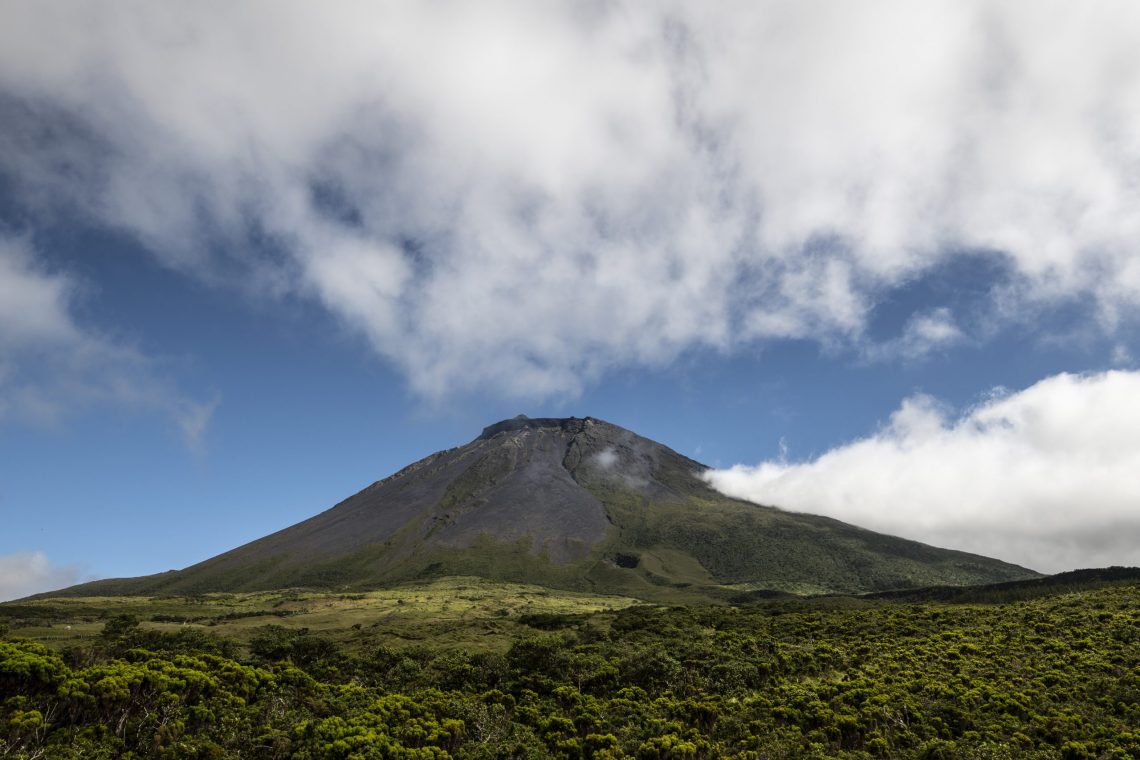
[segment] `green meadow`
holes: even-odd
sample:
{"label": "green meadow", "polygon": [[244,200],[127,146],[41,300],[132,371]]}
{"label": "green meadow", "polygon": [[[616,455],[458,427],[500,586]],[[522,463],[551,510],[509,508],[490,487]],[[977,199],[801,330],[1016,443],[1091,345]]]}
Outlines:
{"label": "green meadow", "polygon": [[587,616],[640,603],[637,599],[553,590],[531,585],[503,583],[465,576],[369,592],[341,593],[292,590],[286,591],[207,594],[183,597],[89,597],[43,599],[0,606],[0,620],[18,628],[19,635],[58,650],[81,645],[99,635],[108,619],[124,615],[137,617],[141,629],[166,634],[192,631],[221,637],[245,646],[266,624],[323,635],[348,652],[361,652],[380,644],[399,647],[415,642],[430,642],[433,647],[449,648],[466,647],[482,650],[505,650],[513,640],[531,630],[523,621],[538,615]]}

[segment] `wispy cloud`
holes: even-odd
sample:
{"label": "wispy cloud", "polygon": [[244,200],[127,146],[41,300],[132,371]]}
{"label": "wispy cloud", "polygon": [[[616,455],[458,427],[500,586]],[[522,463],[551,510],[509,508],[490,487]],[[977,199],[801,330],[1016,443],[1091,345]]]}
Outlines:
{"label": "wispy cloud", "polygon": [[71,310],[78,285],[67,273],[47,270],[38,264],[28,240],[0,235],[0,422],[6,417],[46,425],[57,424],[69,414],[92,405],[109,404],[156,411],[168,415],[178,427],[189,447],[200,451],[204,434],[217,401],[201,402],[185,394],[159,370],[158,362],[132,347],[118,343],[79,323]]}
{"label": "wispy cloud", "polygon": [[[306,3],[17,3],[0,9],[0,170],[34,219],[66,211],[135,235],[169,266],[218,283],[237,279],[262,292],[316,298],[405,373],[415,391],[433,398],[470,387],[529,397],[574,392],[617,365],[660,365],[697,346],[727,351],[766,340],[796,336],[864,350],[868,323],[883,295],[931,272],[962,251],[989,251],[1007,274],[993,289],[994,319],[1018,320],[1026,304],[1094,303],[1098,329],[1111,334],[1134,318],[1140,301],[1140,194],[1136,168],[1140,161],[1140,51],[1133,40],[1140,9],[1134,2],[999,4],[973,2],[821,4],[653,4],[511,3],[336,4],[316,11]],[[888,354],[913,357],[951,345],[958,336],[937,303],[925,305]]]}
{"label": "wispy cloud", "polygon": [[24,597],[32,594],[60,589],[90,579],[85,576],[76,565],[55,565],[43,552],[28,552],[0,556],[0,602]]}
{"label": "wispy cloud", "polygon": [[909,360],[920,359],[932,353],[945,350],[965,342],[968,337],[954,321],[951,311],[945,307],[940,307],[928,312],[914,314],[906,323],[900,335],[895,338],[864,346],[863,353],[869,359],[875,361],[886,361],[898,359]]}
{"label": "wispy cloud", "polygon": [[1094,375],[1056,375],[1014,394],[1001,389],[972,409],[957,415],[926,395],[907,398],[880,431],[805,462],[773,461],[709,472],[708,481],[726,494],[788,509],[826,515],[887,533],[993,556],[1044,571],[1057,571],[1079,567],[1140,564],[1140,479],[1140,372],[1115,371]]}

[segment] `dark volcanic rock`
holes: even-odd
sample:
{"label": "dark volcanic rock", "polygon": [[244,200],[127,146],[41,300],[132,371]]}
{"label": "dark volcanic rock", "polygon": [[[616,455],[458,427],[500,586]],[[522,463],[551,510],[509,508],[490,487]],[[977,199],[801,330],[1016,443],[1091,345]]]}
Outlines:
{"label": "dark volcanic rock", "polygon": [[559,429],[576,433],[581,431],[585,426],[587,421],[594,422],[593,418],[531,418],[521,414],[513,418],[493,424],[484,428],[479,438],[483,440],[490,439],[502,433],[516,432],[526,429],[537,430],[545,428],[550,429]]}

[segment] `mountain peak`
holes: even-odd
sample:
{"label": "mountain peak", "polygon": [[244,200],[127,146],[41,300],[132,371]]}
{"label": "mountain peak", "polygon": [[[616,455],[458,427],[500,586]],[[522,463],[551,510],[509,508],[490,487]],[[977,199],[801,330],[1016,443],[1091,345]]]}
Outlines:
{"label": "mountain peak", "polygon": [[497,422],[484,428],[477,440],[488,440],[502,433],[507,433],[527,429],[541,429],[545,428],[565,430],[572,432],[579,432],[588,425],[598,421],[591,417],[578,418],[574,417],[564,418],[531,418],[523,414],[519,414],[515,417]]}

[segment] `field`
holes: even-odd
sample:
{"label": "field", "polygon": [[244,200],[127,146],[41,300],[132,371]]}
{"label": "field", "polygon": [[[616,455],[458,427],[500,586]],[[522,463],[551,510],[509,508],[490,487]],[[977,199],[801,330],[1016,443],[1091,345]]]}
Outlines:
{"label": "field", "polygon": [[520,621],[536,615],[584,615],[623,608],[640,602],[630,598],[550,590],[539,586],[493,582],[477,578],[461,577],[361,593],[332,593],[295,591],[210,594],[188,597],[90,597],[50,599],[0,606],[0,622],[19,625],[19,635],[57,649],[80,645],[100,634],[107,619],[122,615],[136,616],[142,629],[174,635],[181,631],[205,632],[244,645],[268,624],[321,634],[347,652],[356,654],[382,643],[396,648],[426,641],[440,649],[467,648],[489,651],[505,651],[514,639],[532,629]]}
{"label": "field", "polygon": [[1138,758],[1140,746],[1140,583],[1127,573],[953,593],[925,592],[898,599],[823,598],[680,607],[639,604],[633,599],[549,591],[539,587],[455,578],[383,591],[347,594],[291,592],[154,599],[128,598],[49,599],[0,606],[0,754],[7,757],[430,758],[552,757],[745,758]]}

